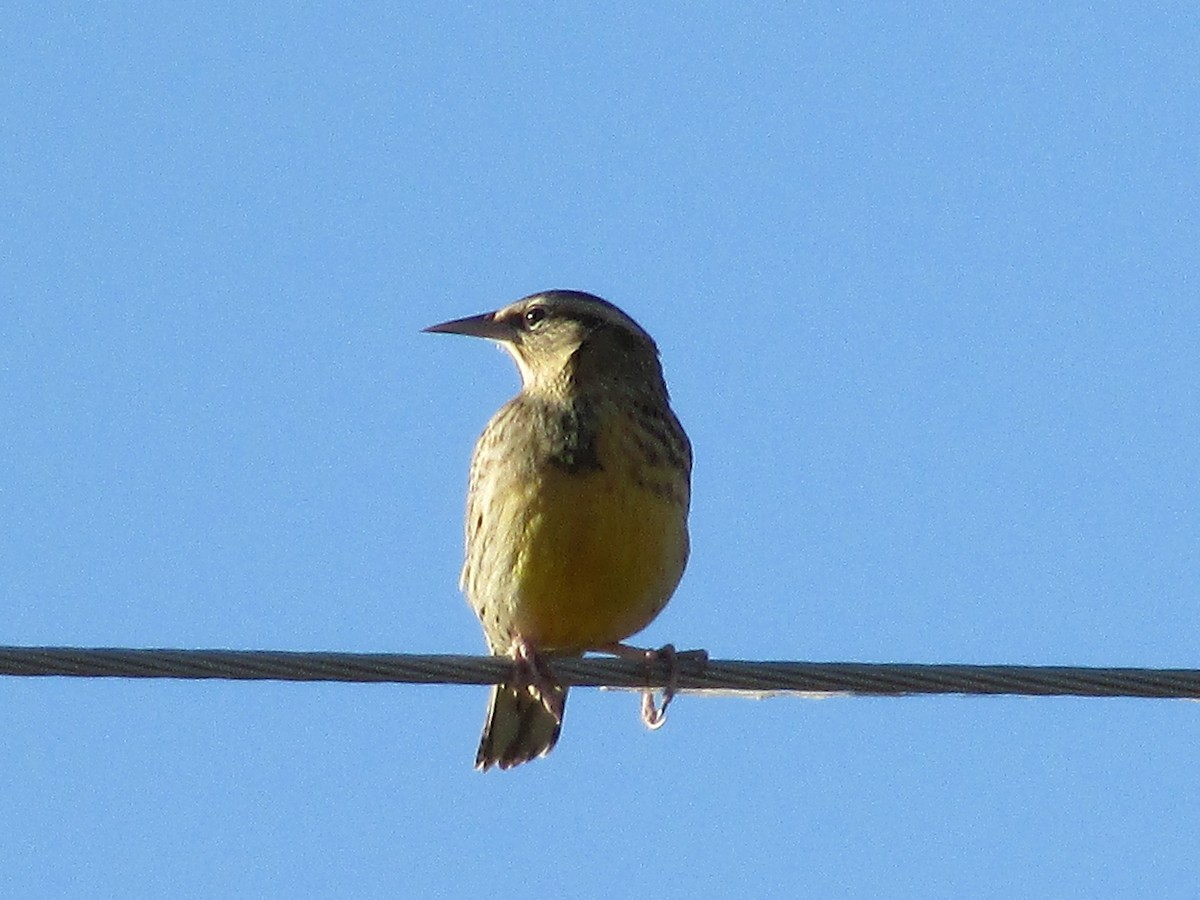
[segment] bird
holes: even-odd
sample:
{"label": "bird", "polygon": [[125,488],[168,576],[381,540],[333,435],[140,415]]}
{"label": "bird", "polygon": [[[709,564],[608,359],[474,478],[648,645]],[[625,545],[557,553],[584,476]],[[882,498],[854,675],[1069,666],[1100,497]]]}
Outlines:
{"label": "bird", "polygon": [[[672,409],[656,343],[642,327],[612,303],[580,290],[549,290],[529,295],[496,311],[436,324],[423,330],[485,338],[501,346],[515,361],[521,380],[521,390],[492,417],[475,446],[469,469],[464,563],[459,584],[479,620],[491,654],[513,658],[513,675],[493,688],[475,765],[478,770],[507,769],[550,753],[560,733],[568,688],[554,681],[546,658],[598,652],[657,655],[623,644],[659,615],[676,589],[688,560],[692,451],[690,441]],[[653,700],[647,692],[642,715],[654,727]]]}

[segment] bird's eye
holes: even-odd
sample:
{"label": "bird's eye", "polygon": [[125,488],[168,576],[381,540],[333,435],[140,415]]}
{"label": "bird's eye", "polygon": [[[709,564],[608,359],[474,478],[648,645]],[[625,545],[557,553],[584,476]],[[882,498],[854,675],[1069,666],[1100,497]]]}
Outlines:
{"label": "bird's eye", "polygon": [[524,322],[527,328],[535,328],[545,319],[547,314],[545,308],[538,306],[534,306],[525,311],[523,318]]}

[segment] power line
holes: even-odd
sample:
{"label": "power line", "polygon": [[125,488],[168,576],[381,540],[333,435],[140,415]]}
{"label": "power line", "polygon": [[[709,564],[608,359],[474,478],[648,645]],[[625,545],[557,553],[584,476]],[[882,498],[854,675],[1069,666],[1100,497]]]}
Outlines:
{"label": "power line", "polygon": [[[1094,668],[1090,667],[708,660],[704,662],[680,658],[677,686],[683,692],[774,694],[842,694],[884,696],[934,694],[1176,698],[1200,699],[1200,669]],[[395,683],[492,685],[511,674],[511,661],[498,657],[318,652],[35,647],[0,647],[0,675]],[[636,689],[666,686],[668,674],[665,664],[650,666],[621,658],[551,658],[553,674],[566,685]]]}

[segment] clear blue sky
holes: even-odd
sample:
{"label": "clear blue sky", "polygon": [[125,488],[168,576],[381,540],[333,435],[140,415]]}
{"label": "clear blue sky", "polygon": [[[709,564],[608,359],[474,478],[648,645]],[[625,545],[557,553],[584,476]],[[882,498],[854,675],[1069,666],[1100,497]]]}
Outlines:
{"label": "clear blue sky", "polygon": [[[1083,4],[852,6],[710,3],[617,10],[564,4],[401,12],[393,5],[15,6],[0,31],[0,561],[1,643],[431,652],[480,652],[480,631],[456,588],[467,460],[478,431],[518,384],[512,363],[482,342],[419,334],[419,328],[552,287],[584,288],[620,304],[658,338],[677,409],[695,444],[692,564],[670,608],[641,638],[743,659],[1200,666],[1200,21],[1187,4],[1111,13]],[[457,896],[1194,897],[1200,880],[1200,706],[1183,702],[1022,699],[680,699],[663,731],[644,732],[633,695],[576,690],[556,753],[516,772],[477,774],[471,766],[487,693],[481,688],[0,679],[0,871],[13,897]]]}

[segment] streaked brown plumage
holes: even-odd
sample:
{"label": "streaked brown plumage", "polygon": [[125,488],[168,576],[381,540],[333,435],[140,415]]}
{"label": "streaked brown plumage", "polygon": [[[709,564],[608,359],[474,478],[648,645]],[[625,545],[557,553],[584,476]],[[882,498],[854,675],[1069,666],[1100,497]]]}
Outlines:
{"label": "streaked brown plumage", "polygon": [[445,323],[426,330],[486,337],[501,344],[515,360],[522,376],[522,390],[496,413],[480,438],[472,460],[467,504],[466,559],[460,583],[480,619],[491,653],[513,655],[529,675],[494,688],[476,765],[508,768],[549,752],[558,738],[567,691],[540,671],[540,656],[609,649],[644,628],[662,610],[682,575],[688,554],[687,515],[690,498],[691,448],[670,406],[656,347],[649,335],[613,304],[577,291],[549,291],[530,296],[493,313]]}

